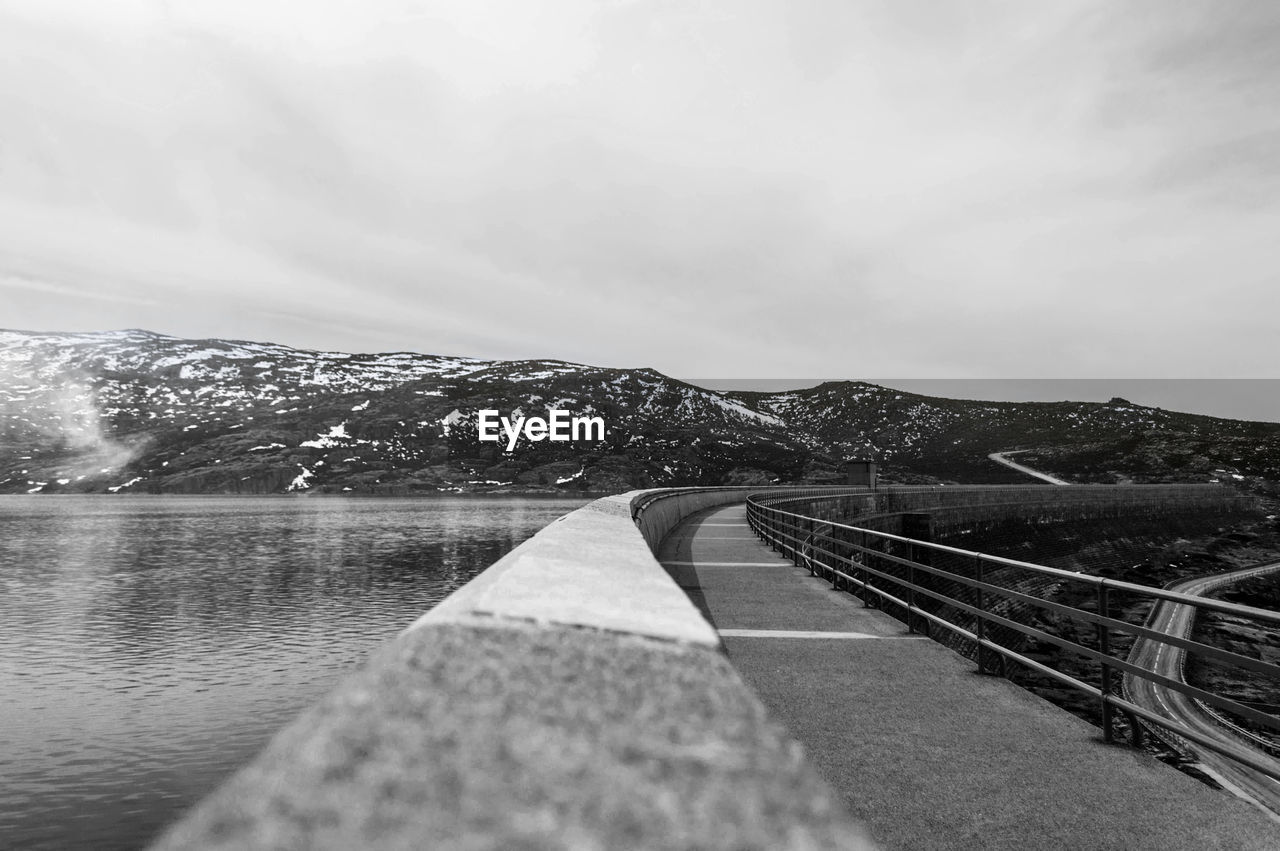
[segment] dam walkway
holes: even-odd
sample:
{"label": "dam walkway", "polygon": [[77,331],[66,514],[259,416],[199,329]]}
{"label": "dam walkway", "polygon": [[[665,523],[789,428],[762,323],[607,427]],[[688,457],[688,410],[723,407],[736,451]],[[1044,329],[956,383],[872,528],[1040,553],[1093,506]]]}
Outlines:
{"label": "dam walkway", "polygon": [[971,661],[928,639],[908,633],[905,625],[792,564],[759,541],[748,527],[743,504],[701,510],[678,525],[658,547],[658,559],[716,629],[732,663],[774,717],[804,746],[808,759],[840,795],[850,814],[867,826],[873,839],[886,848],[1274,849],[1280,846],[1280,827],[1257,809],[1128,747],[1105,744],[1098,729],[1001,678],[979,674]]}

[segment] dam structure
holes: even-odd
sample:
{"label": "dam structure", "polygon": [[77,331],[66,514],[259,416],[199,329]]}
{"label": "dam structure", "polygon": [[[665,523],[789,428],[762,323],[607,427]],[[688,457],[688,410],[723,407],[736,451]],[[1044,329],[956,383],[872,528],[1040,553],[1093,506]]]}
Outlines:
{"label": "dam structure", "polygon": [[[1147,730],[1239,759],[1265,779],[1277,764],[1260,751],[1237,747],[1149,707],[1127,688],[1126,678],[1145,679],[1234,713],[1240,706],[1144,666],[1145,650],[1112,647],[1121,631],[1190,652],[1227,653],[1155,628],[1156,614],[1141,627],[1115,618],[1107,595],[1147,593],[1160,604],[1214,608],[1240,616],[1274,616],[1180,592],[1134,586],[939,544],[944,532],[1019,518],[1029,523],[1193,512],[1230,514],[1240,498],[1216,486],[1030,486],[1023,487],[845,488],[668,488],[601,498],[547,526],[427,613],[283,731],[257,757],[156,840],[153,849],[206,848],[694,849],[1031,848],[1273,849],[1280,846],[1280,824],[1255,802],[1203,783],[1122,742]],[[1017,637],[1044,625],[1025,613],[1043,602],[1058,617],[1078,618],[1095,630],[1097,640],[1068,642],[1097,666],[1098,683],[1059,673],[1021,652]],[[1005,678],[1006,666],[1041,667],[1097,702],[1103,729],[1052,705]],[[1097,602],[1069,611],[1051,592],[1069,583],[1084,584]]]}

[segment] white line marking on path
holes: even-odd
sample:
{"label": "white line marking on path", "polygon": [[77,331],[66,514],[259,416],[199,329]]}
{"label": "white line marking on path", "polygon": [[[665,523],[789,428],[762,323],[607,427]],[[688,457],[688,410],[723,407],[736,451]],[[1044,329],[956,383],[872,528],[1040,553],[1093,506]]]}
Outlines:
{"label": "white line marking on path", "polygon": [[719,629],[719,634],[723,637],[808,639],[845,639],[849,640],[868,639],[919,639],[928,640],[925,636],[911,635],[875,635],[867,633],[781,630],[733,629]]}
{"label": "white line marking on path", "polygon": [[796,567],[791,561],[761,562],[702,561],[687,561],[665,560],[660,563],[669,566],[684,566],[695,567],[699,566],[718,567]]}

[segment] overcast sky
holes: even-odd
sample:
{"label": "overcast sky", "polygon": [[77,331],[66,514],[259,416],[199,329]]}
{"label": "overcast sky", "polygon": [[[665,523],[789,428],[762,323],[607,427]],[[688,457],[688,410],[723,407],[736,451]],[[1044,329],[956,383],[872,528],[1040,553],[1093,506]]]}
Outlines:
{"label": "overcast sky", "polygon": [[1280,301],[1280,4],[1259,2],[980,2],[809,0],[508,2],[137,0],[0,0],[0,327],[40,330],[141,327],[183,336],[248,338],[326,349],[557,358],[613,366],[649,366],[680,376],[979,378],[1078,377],[1275,377]]}

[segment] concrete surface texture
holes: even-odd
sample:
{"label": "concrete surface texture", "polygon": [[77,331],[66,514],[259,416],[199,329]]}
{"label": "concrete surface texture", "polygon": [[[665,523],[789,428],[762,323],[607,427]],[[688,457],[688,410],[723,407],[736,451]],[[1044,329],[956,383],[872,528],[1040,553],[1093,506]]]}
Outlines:
{"label": "concrete surface texture", "polygon": [[861,849],[874,847],[809,763],[799,745],[775,722],[726,659],[719,638],[654,558],[630,514],[630,495],[598,501],[551,525],[423,618],[275,738],[263,753],[156,841],[155,849],[686,849]]}
{"label": "concrete surface texture", "polygon": [[884,847],[906,849],[1280,849],[1280,827],[1239,799],[1200,783],[1138,751],[1102,742],[1101,731],[1002,679],[977,674],[973,663],[936,643],[907,634],[905,625],[818,580],[757,541],[748,529],[742,505],[708,510],[685,521],[661,546],[659,558],[721,634],[731,661],[775,717],[801,741],[814,765],[839,791],[846,807]]}
{"label": "concrete surface texture", "polygon": [[[668,534],[687,517],[700,510],[716,506],[743,502],[756,488],[676,488],[632,492],[623,496],[628,500],[641,532],[653,552],[657,547]],[[787,489],[798,492],[815,490],[814,488]]]}
{"label": "concrete surface texture", "polygon": [[720,639],[657,563],[630,513],[630,495],[600,499],[553,522],[430,611],[414,625],[481,622],[495,618],[593,628],[718,647]]}
{"label": "concrete surface texture", "polygon": [[650,639],[569,628],[480,627],[445,624],[410,631],[274,741],[264,754],[158,842],[155,849],[642,849],[806,849],[871,847],[783,729],[771,720],[720,652]]}

